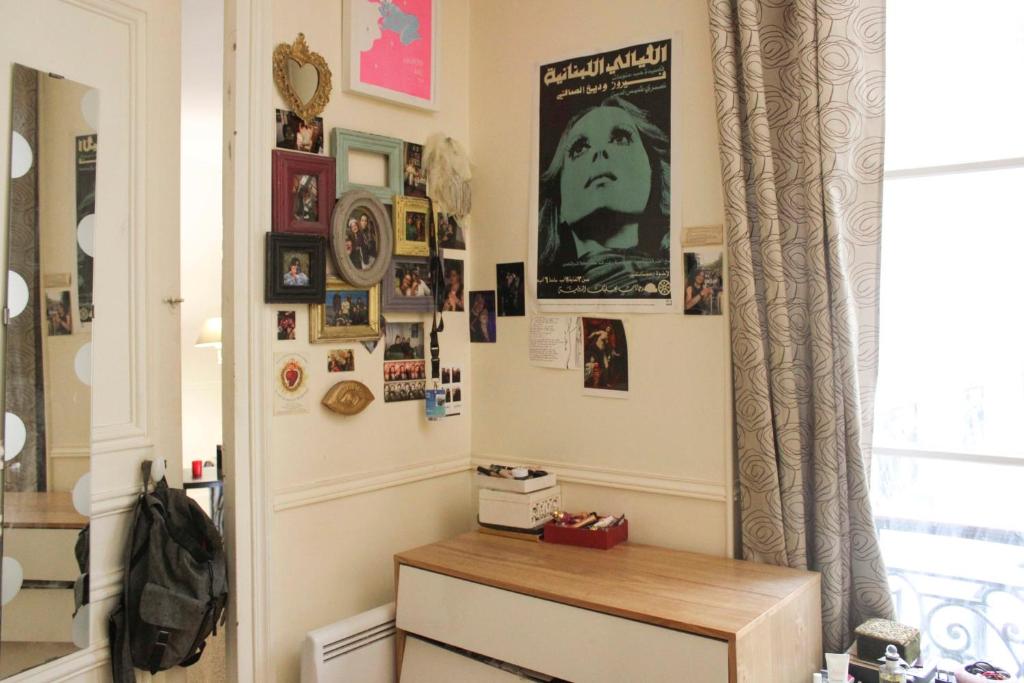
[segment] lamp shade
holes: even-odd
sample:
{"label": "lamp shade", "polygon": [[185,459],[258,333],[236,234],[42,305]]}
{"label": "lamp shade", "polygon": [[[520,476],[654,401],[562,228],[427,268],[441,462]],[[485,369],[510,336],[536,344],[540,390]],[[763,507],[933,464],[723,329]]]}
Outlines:
{"label": "lamp shade", "polygon": [[212,318],[208,318],[204,323],[195,344],[196,347],[206,347],[221,348],[221,343],[222,321],[222,317],[216,317]]}

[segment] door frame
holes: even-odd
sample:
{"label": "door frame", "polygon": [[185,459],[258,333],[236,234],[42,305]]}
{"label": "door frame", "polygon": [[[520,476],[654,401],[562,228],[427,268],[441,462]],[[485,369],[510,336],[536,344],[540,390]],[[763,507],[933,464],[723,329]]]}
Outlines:
{"label": "door frame", "polygon": [[274,681],[275,675],[271,657],[270,596],[272,514],[270,482],[269,416],[271,407],[269,349],[263,293],[263,234],[270,223],[270,168],[268,151],[273,132],[269,115],[272,105],[272,47],[271,42],[272,0],[225,0],[224,136],[223,215],[224,221],[222,302],[223,320],[222,402],[225,480],[226,530],[232,598],[228,610],[227,672],[229,681]]}

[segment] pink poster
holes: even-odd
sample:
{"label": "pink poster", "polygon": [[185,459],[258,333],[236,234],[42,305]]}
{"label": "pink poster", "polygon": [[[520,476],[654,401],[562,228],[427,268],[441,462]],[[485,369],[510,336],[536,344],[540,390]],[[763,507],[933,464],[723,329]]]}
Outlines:
{"label": "pink poster", "polygon": [[432,9],[433,0],[353,0],[353,18],[361,39],[359,43],[358,79],[362,85],[374,86],[422,100],[427,103],[432,101],[433,40]]}

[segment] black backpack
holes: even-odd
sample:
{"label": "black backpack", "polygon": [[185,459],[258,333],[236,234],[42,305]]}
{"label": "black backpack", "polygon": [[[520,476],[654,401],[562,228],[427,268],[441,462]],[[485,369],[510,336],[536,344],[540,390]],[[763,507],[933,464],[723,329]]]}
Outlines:
{"label": "black backpack", "polygon": [[[135,507],[125,552],[124,588],[120,601],[111,614],[108,623],[114,683],[135,683],[134,666],[154,673],[176,666],[189,666],[200,659],[208,635],[216,633],[217,622],[223,618],[228,595],[225,553],[221,536],[214,524],[194,500],[190,499],[183,490],[169,488],[164,477],[150,491],[141,494]],[[144,482],[150,481],[151,460],[142,464]]]}

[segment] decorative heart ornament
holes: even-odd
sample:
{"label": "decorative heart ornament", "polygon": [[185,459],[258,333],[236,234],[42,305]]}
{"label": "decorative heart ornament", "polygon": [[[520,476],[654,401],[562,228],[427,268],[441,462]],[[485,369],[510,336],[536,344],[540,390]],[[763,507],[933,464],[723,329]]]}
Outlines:
{"label": "decorative heart ornament", "polygon": [[299,33],[292,46],[282,42],[275,49],[273,59],[274,78],[280,93],[290,108],[308,124],[312,124],[314,119],[322,112],[328,101],[332,86],[331,81],[331,72],[322,56],[315,52],[310,51],[303,34]]}
{"label": "decorative heart ornament", "polygon": [[281,374],[283,385],[287,391],[295,391],[302,386],[304,378],[304,368],[297,361],[292,361],[285,364]]}

